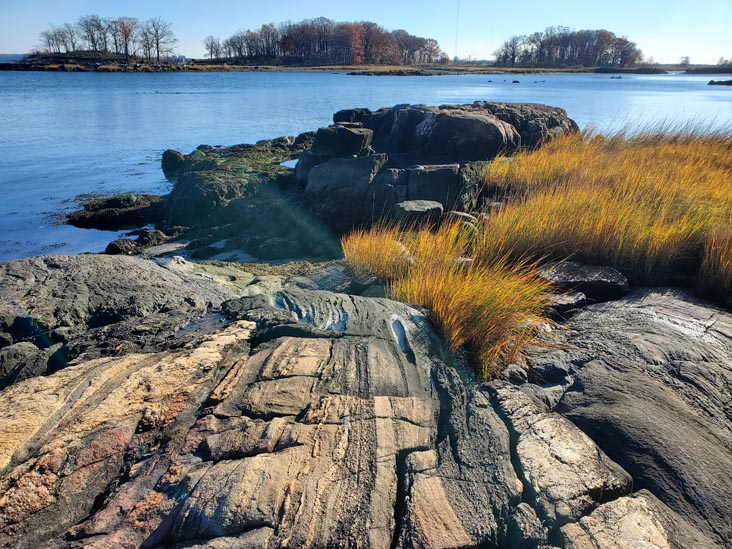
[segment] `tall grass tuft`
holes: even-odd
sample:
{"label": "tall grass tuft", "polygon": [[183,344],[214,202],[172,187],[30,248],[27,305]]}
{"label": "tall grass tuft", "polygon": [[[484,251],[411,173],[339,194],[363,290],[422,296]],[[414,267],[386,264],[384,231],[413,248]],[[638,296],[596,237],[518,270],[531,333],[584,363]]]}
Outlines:
{"label": "tall grass tuft", "polygon": [[479,260],[488,262],[503,255],[569,257],[616,266],[636,281],[647,283],[667,282],[673,275],[695,273],[706,255],[706,275],[730,281],[729,264],[714,260],[708,247],[719,240],[709,240],[713,230],[721,223],[727,223],[732,212],[732,134],[721,132],[706,133],[689,127],[676,128],[662,126],[629,136],[624,130],[610,137],[588,133],[555,139],[539,150],[492,162],[486,172],[486,183],[504,194],[506,206],[484,224],[477,247]]}
{"label": "tall grass tuft", "polygon": [[538,277],[528,263],[499,260],[486,265],[464,260],[471,249],[471,235],[458,223],[446,223],[435,231],[419,228],[403,231],[385,225],[355,232],[342,238],[345,260],[358,272],[367,270],[388,282],[390,296],[395,299],[428,308],[432,322],[453,350],[466,349],[474,356],[483,376],[489,378],[498,364],[515,359],[525,344],[531,340],[548,304],[546,294],[550,285]]}

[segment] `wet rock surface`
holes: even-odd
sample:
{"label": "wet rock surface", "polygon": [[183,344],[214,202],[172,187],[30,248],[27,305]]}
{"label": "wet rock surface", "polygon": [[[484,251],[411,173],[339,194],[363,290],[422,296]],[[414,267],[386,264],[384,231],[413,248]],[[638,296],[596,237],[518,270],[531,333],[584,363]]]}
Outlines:
{"label": "wet rock surface", "polygon": [[[33,318],[44,333],[62,334],[70,360],[57,368],[7,380],[0,401],[0,547],[258,547],[265,546],[468,547],[638,547],[641,539],[660,547],[727,547],[728,438],[729,315],[670,293],[637,293],[616,302],[591,306],[574,316],[556,336],[565,345],[533,351],[525,374],[477,385],[465,363],[445,350],[422,312],[393,301],[331,291],[367,292],[377,281],[351,277],[335,263],[292,278],[193,265],[177,258],[161,264],[129,257],[81,256],[73,258],[39,258],[0,265],[13,302],[0,308],[1,329],[11,340],[0,352],[0,370],[37,353],[39,341],[16,318]],[[598,360],[604,364],[602,378],[592,371]]]}
{"label": "wet rock surface", "polygon": [[125,230],[161,222],[164,216],[162,197],[153,195],[131,194],[125,194],[107,198],[93,199],[83,202],[81,210],[70,213],[67,217],[69,224],[82,228],[91,228],[103,230]]}

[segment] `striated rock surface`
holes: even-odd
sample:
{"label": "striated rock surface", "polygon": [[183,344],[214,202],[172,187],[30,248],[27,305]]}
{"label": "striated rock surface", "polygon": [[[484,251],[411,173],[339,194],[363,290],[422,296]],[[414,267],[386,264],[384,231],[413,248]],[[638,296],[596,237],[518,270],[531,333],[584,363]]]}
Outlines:
{"label": "striated rock surface", "polygon": [[[586,365],[575,353],[593,352],[588,340],[582,351],[566,347],[535,353],[525,376],[515,375],[516,386],[499,380],[477,385],[461,360],[446,351],[421,312],[392,300],[336,293],[318,288],[366,292],[375,285],[368,277],[349,278],[336,263],[295,278],[248,274],[234,268],[197,266],[175,258],[162,265],[129,257],[81,256],[74,258],[41,258],[0,265],[16,308],[1,308],[5,320],[22,308],[46,330],[65,326],[70,361],[55,369],[9,380],[0,397],[0,547],[176,547],[536,547],[540,546],[597,547],[708,547],[726,543],[720,518],[728,511],[715,495],[725,490],[724,472],[714,471],[720,487],[701,485],[691,462],[682,488],[695,481],[717,508],[680,509],[667,490],[647,486],[648,462],[635,465],[577,420],[591,438],[559,412],[564,406],[573,419],[582,415],[568,406]],[[0,367],[36,353],[36,343],[11,332],[11,344],[0,349]],[[634,319],[636,348],[656,337],[652,323]],[[700,420],[698,433],[671,441],[657,437],[656,455],[695,436],[708,437]],[[678,297],[660,296],[645,304],[662,317]],[[698,464],[722,466],[719,448],[709,446]],[[609,314],[611,303],[579,312],[570,323],[586,322],[588,313]],[[110,324],[96,325],[94,311],[120,309]],[[707,410],[707,421],[725,406],[721,395]],[[645,442],[643,431],[629,448],[629,457]],[[715,342],[706,357],[724,363]],[[553,380],[553,385],[537,384],[542,373]],[[563,371],[562,352],[574,357]],[[604,317],[603,329],[619,329]],[[643,410],[631,412],[644,422]]]}
{"label": "striated rock surface", "polygon": [[528,377],[534,384],[523,385],[522,389],[542,396],[553,405],[553,410],[568,418],[592,438],[604,452],[632,475],[634,488],[648,490],[711,539],[727,547],[732,539],[732,424],[732,410],[729,405],[732,382],[732,314],[670,290],[641,290],[620,300],[591,306],[575,315],[554,342],[564,349],[532,353]]}
{"label": "striated rock surface", "polygon": [[590,515],[581,519],[578,523],[566,525],[561,531],[562,544],[569,549],[600,549],[609,547],[633,549],[643,547],[663,549],[680,548],[710,548],[716,546],[711,540],[688,526],[685,520],[665,506],[647,490],[642,490],[629,497],[623,497],[600,507]]}

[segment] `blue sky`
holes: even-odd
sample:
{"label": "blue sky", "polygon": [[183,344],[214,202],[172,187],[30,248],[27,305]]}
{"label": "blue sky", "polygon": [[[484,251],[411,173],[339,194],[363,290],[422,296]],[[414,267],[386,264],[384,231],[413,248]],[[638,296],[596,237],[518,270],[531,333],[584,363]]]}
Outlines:
{"label": "blue sky", "polygon": [[[338,21],[372,20],[391,30],[402,28],[421,36],[435,38],[450,56],[455,55],[455,36],[458,0],[420,0],[416,2],[398,2],[394,0],[347,1],[343,0],[236,0],[128,0],[124,2],[91,0],[0,0],[0,53],[25,53],[38,44],[38,34],[50,25],[75,21],[80,15],[131,16],[141,19],[159,16],[171,21],[179,42],[178,52],[191,57],[203,56],[203,38],[210,34],[225,38],[238,29],[256,28],[265,23],[325,16]],[[574,28],[605,28],[636,41],[646,56],[661,62],[678,62],[681,56],[688,55],[693,63],[715,63],[720,56],[732,58],[732,0],[524,0],[517,2],[482,0],[460,0],[459,36],[457,52],[461,57],[486,58],[511,34],[526,34],[556,25]]]}

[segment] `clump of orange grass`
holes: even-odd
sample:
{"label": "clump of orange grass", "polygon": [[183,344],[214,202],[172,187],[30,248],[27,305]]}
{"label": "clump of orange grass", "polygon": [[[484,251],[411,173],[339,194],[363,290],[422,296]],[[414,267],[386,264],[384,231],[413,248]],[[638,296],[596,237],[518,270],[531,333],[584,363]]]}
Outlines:
{"label": "clump of orange grass", "polygon": [[432,323],[453,350],[465,349],[472,354],[483,376],[490,377],[499,363],[514,360],[526,344],[531,341],[548,305],[546,294],[550,284],[539,278],[528,262],[502,259],[482,264],[460,260],[470,256],[472,235],[458,223],[447,223],[434,231],[424,228],[401,229],[383,224],[367,230],[358,230],[344,237],[342,243],[346,261],[356,272],[369,271],[388,283],[390,296],[398,300],[428,308]]}
{"label": "clump of orange grass", "polygon": [[714,227],[707,236],[704,248],[704,257],[700,272],[700,285],[705,292],[718,298],[728,306],[732,306],[732,217],[729,222]]}
{"label": "clump of orange grass", "polygon": [[585,261],[614,265],[636,282],[651,283],[666,282],[675,275],[698,272],[703,263],[702,276],[725,286],[728,293],[732,290],[732,268],[730,261],[729,219],[732,214],[732,133],[686,127],[660,126],[629,135],[622,131],[610,136],[597,135],[590,132],[555,139],[538,150],[492,161],[486,172],[486,183],[502,191],[507,205],[483,224],[476,246],[478,260],[488,262],[507,254],[518,257],[551,256],[562,259],[572,256]]}

